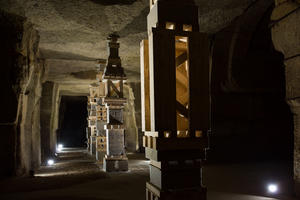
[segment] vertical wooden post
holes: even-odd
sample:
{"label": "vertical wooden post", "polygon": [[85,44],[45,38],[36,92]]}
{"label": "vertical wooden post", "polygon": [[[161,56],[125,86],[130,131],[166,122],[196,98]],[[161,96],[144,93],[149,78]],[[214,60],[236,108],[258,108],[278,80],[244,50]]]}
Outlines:
{"label": "vertical wooden post", "polygon": [[[141,66],[143,130],[145,134],[143,140],[146,156],[150,161],[150,181],[146,183],[147,199],[164,200],[180,200],[184,199],[195,200],[206,200],[206,190],[201,183],[202,176],[201,171],[202,163],[205,158],[205,152],[208,147],[208,137],[198,137],[209,130],[210,126],[209,69],[209,40],[207,36],[198,32],[198,9],[192,1],[171,1],[157,0],[153,5],[148,16],[148,46],[144,40],[141,44]],[[147,127],[149,117],[151,126],[149,131]],[[149,62],[146,60],[149,53]],[[149,99],[150,105],[146,104]],[[145,50],[149,46],[149,51]]]}

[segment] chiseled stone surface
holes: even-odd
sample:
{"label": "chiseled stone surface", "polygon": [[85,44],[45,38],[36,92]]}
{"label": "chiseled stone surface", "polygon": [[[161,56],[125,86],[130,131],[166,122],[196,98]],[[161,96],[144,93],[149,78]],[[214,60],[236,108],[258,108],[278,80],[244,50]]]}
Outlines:
{"label": "chiseled stone surface", "polygon": [[297,196],[299,197],[300,195],[300,100],[299,98],[296,100],[292,100],[289,102],[290,104],[291,109],[294,114],[294,169],[295,191]]}
{"label": "chiseled stone surface", "polygon": [[280,1],[276,1],[276,7],[274,10],[271,18],[274,20],[283,19],[278,21],[272,29],[272,37],[274,44],[275,48],[283,53],[286,59],[285,61],[286,73],[286,97],[294,116],[294,168],[295,190],[297,196],[300,196],[300,116],[300,58],[300,25],[299,27],[300,19],[300,15],[299,11],[295,12],[291,13],[294,10],[300,7],[300,1],[283,1],[278,0]]}
{"label": "chiseled stone surface", "polygon": [[28,174],[30,170],[35,170],[40,164],[40,114],[40,102],[42,86],[45,74],[45,68],[43,60],[38,59],[39,55],[38,47],[39,43],[39,35],[30,22],[24,18],[1,11],[0,13],[1,45],[0,50],[1,66],[0,81],[2,96],[1,100],[0,129],[4,143],[0,146],[1,157],[4,161],[0,172],[0,176],[21,175]]}
{"label": "chiseled stone surface", "polygon": [[[4,0],[0,2],[1,8],[11,12],[28,18],[39,32],[41,37],[40,42],[40,49],[42,57],[47,59],[48,66],[51,73],[49,79],[63,85],[65,93],[77,91],[81,94],[87,90],[89,84],[92,83],[91,77],[84,79],[77,78],[71,75],[72,70],[77,71],[72,63],[78,62],[75,66],[81,65],[86,71],[92,70],[95,58],[107,58],[106,43],[106,38],[109,33],[116,32],[121,36],[120,41],[121,44],[120,53],[123,65],[130,82],[138,81],[139,75],[139,44],[141,40],[147,38],[146,27],[146,20],[149,10],[149,0],[115,0],[111,1],[105,0],[80,0],[76,1],[68,0]],[[245,9],[251,4],[252,0],[197,0],[195,1],[199,8],[199,12],[200,32],[206,32],[213,33],[223,28],[227,25],[236,17],[242,14]]]}
{"label": "chiseled stone surface", "polygon": [[[282,52],[285,56],[285,58],[288,58],[294,56],[300,52],[300,28],[299,24],[300,20],[300,16],[299,11],[291,14],[287,17],[281,20],[272,27],[272,37],[274,45],[277,50]],[[272,14],[271,19],[273,20],[277,20],[284,16],[293,10],[300,6],[300,3],[290,2],[286,3],[284,3],[275,8]],[[292,9],[287,9],[287,8],[291,8]]]}

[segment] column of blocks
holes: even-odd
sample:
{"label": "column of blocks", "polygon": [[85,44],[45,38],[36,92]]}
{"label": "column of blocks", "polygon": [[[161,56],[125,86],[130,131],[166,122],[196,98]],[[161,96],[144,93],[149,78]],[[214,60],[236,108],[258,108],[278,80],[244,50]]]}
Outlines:
{"label": "column of blocks", "polygon": [[153,200],[180,200],[184,199],[193,200],[206,200],[206,189],[202,184],[202,167],[208,147],[208,134],[210,130],[210,94],[209,71],[210,65],[209,61],[210,41],[207,35],[199,33],[198,16],[198,9],[192,0],[184,1],[156,0],[158,1],[150,1],[150,12],[147,19],[148,23],[148,40],[141,41],[141,61],[142,115],[144,133],[143,142],[145,149],[146,158],[150,159],[150,180],[146,185],[146,199]]}
{"label": "column of blocks", "polygon": [[106,142],[107,144],[106,135],[105,126],[107,123],[107,114],[106,116],[107,110],[104,104],[103,103],[103,94],[100,96],[102,96],[101,100],[98,101],[97,110],[97,126],[96,124],[97,130],[97,140],[96,144],[97,148],[96,157],[97,162],[102,165],[103,164],[103,160],[106,153],[107,147]]}
{"label": "column of blocks", "polygon": [[107,120],[106,108],[104,104],[103,103],[103,98],[105,95],[106,90],[105,89],[105,84],[102,80],[102,76],[103,72],[99,69],[99,71],[96,76],[98,82],[91,84],[89,88],[90,92],[90,95],[88,99],[88,116],[89,114],[88,121],[89,128],[91,131],[91,133],[88,139],[88,141],[89,151],[91,155],[95,156],[97,163],[101,164],[103,163],[103,159],[106,153],[106,136],[104,128],[105,125]]}
{"label": "column of blocks", "polygon": [[88,126],[90,130],[90,132],[88,140],[89,144],[88,143],[89,148],[89,152],[91,155],[95,155],[96,153],[96,119],[97,121],[96,114],[96,109],[97,99],[93,92],[91,92],[95,86],[96,85],[91,85],[90,88],[90,93],[88,105]]}
{"label": "column of blocks", "polygon": [[97,120],[103,121],[107,121],[107,110],[105,106],[103,105],[97,105],[97,111],[96,109],[97,113]]}
{"label": "column of blocks", "polygon": [[111,34],[108,38],[108,51],[109,55],[103,76],[103,79],[106,83],[106,95],[104,99],[104,103],[107,109],[106,118],[107,116],[107,124],[105,125],[107,145],[107,151],[105,156],[103,165],[103,169],[108,172],[117,171],[128,171],[128,161],[125,150],[125,136],[123,115],[124,105],[127,101],[123,96],[123,82],[127,79],[123,69],[121,65],[121,60],[119,56],[119,43],[117,42],[119,35]]}

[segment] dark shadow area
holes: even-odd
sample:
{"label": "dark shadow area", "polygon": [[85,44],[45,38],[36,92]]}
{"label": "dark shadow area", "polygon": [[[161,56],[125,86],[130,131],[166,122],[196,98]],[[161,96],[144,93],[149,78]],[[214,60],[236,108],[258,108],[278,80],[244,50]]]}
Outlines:
{"label": "dark shadow area", "polygon": [[60,128],[58,132],[58,144],[60,143],[67,147],[85,147],[86,138],[86,134],[85,130],[87,126],[87,97],[67,96],[62,96],[61,100],[59,120],[59,126]]}
{"label": "dark shadow area", "polygon": [[212,133],[210,150],[208,156],[208,163],[204,171],[204,178],[208,186],[212,189],[234,193],[240,193],[267,196],[266,191],[267,184],[274,182],[279,184],[281,195],[291,195],[293,191],[293,123],[292,114],[285,100],[285,75],[283,59],[283,55],[274,48],[269,27],[270,17],[274,6],[272,1],[259,1],[223,30],[215,34],[212,58]]}
{"label": "dark shadow area", "polygon": [[236,20],[229,26],[215,35],[213,53],[212,84],[212,129],[213,134],[209,161],[236,162],[247,161],[245,162],[275,160],[283,160],[289,162],[292,166],[293,154],[293,123],[291,111],[285,100],[285,74],[282,54],[274,49],[271,37],[271,32],[268,26],[271,13],[273,9],[272,5],[266,3],[254,6]]}

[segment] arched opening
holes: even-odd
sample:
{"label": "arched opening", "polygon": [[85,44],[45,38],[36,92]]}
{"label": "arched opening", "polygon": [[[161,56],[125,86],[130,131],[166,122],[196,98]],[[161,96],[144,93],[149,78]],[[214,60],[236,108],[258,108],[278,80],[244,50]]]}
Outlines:
{"label": "arched opening", "polygon": [[65,147],[73,147],[82,148],[86,147],[86,137],[87,115],[87,97],[81,96],[62,96],[61,101],[60,107],[59,122],[59,127],[57,137],[57,144],[61,144]]}
{"label": "arched opening", "polygon": [[[274,7],[274,3],[270,2],[259,2],[248,8],[244,14],[235,20],[227,27],[214,35],[214,41],[212,57],[212,136],[208,162],[212,164],[207,167],[206,179],[209,185],[229,191],[264,195],[266,185],[271,182],[279,182],[282,186],[282,193],[292,193],[293,155],[293,120],[291,112],[285,98],[285,75],[284,58],[282,54],[275,50],[272,40],[270,25],[270,16]],[[221,181],[215,182],[212,174],[223,176],[227,183]],[[244,186],[236,183],[245,181]],[[245,173],[244,177],[239,176],[240,173]],[[251,173],[251,176],[245,175]],[[236,180],[232,182],[227,180]],[[246,184],[251,182],[255,184]]]}

